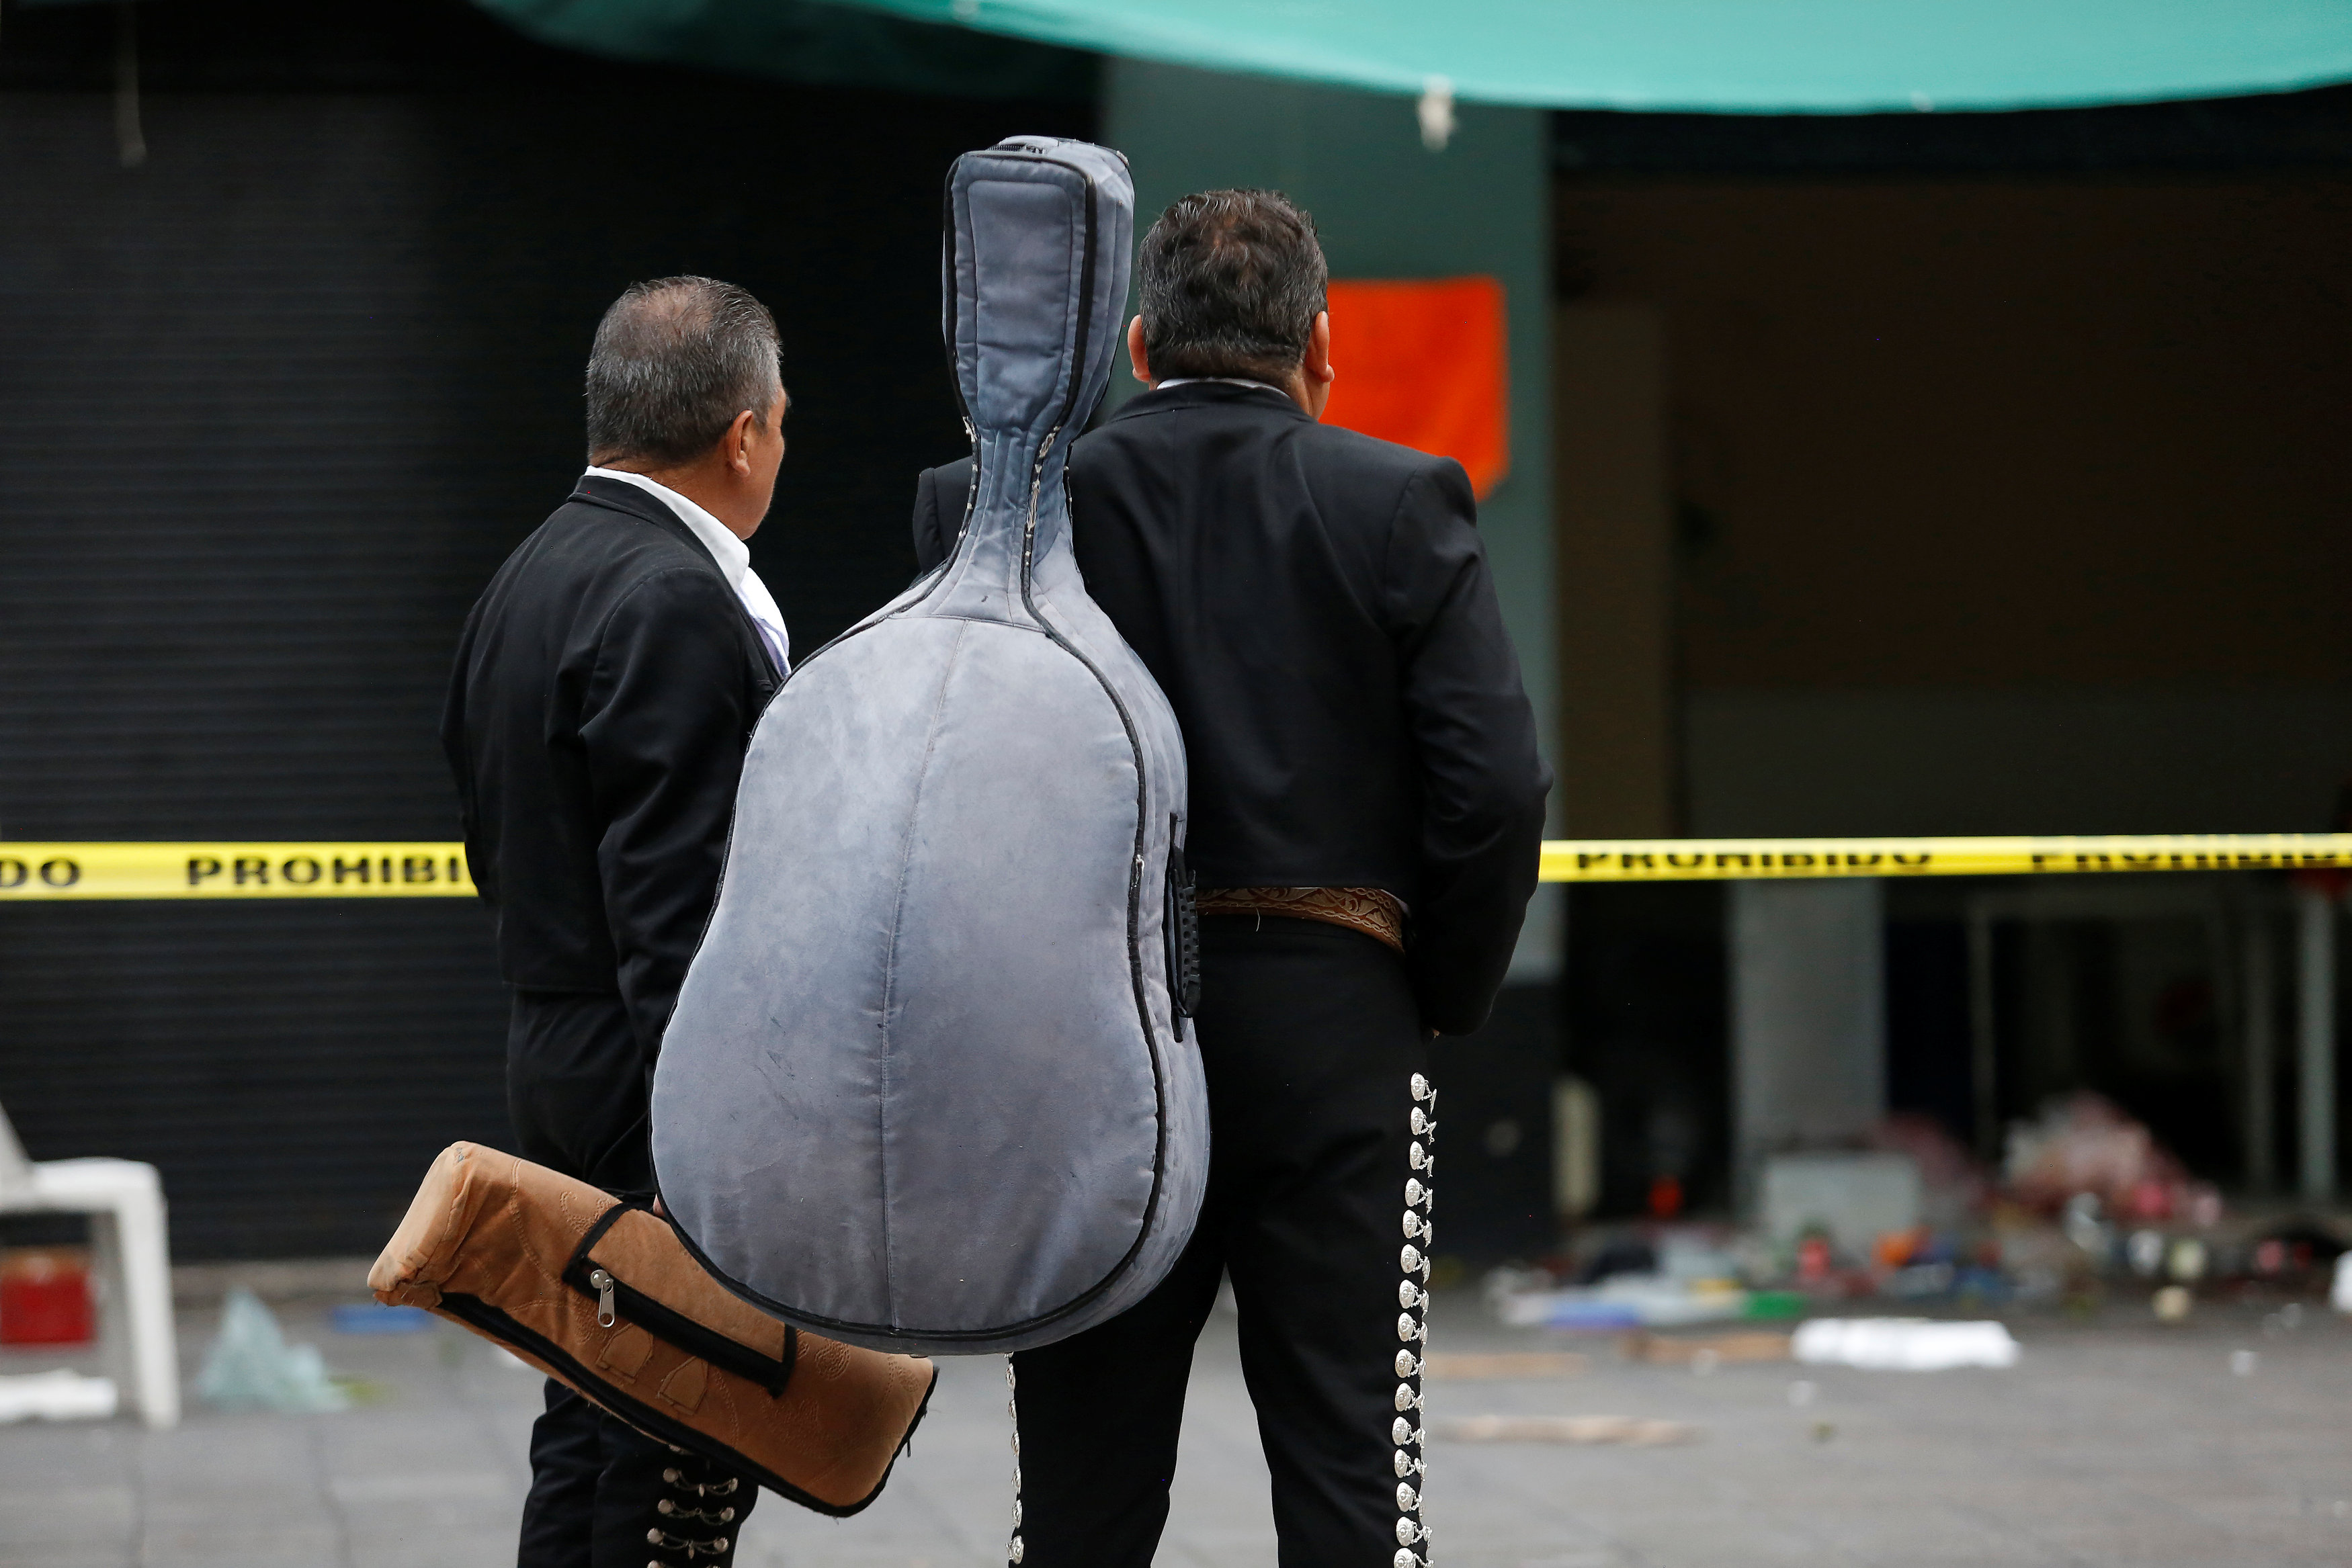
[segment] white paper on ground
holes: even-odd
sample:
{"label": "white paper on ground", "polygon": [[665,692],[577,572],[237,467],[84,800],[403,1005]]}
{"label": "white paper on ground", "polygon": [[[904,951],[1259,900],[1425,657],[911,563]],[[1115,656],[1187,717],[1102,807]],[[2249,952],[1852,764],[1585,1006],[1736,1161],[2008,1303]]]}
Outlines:
{"label": "white paper on ground", "polygon": [[85,1375],[68,1368],[44,1373],[0,1376],[0,1425],[33,1418],[52,1420],[102,1419],[113,1416],[118,1407],[118,1388],[111,1378]]}
{"label": "white paper on ground", "polygon": [[1822,1319],[1808,1320],[1794,1332],[1791,1353],[1800,1363],[1842,1364],[1874,1370],[1933,1371],[1971,1366],[2009,1367],[2018,1362],[2021,1348],[2004,1325],[1995,1321],[1953,1322],[1898,1318]]}

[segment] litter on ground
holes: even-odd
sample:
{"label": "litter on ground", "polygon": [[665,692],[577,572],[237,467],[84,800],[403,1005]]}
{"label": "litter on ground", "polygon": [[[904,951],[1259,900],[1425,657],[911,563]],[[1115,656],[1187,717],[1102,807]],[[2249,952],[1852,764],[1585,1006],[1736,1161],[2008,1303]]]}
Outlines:
{"label": "litter on ground", "polygon": [[1688,1424],[1666,1420],[1641,1420],[1614,1416],[1480,1416],[1432,1423],[1432,1434],[1444,1440],[1466,1442],[1507,1442],[1650,1447],[1679,1444],[1696,1440],[1699,1429]]}
{"label": "litter on ground", "polygon": [[0,1425],[30,1419],[58,1420],[110,1418],[116,1413],[119,1402],[117,1386],[110,1377],[86,1375],[68,1368],[36,1374],[0,1376]]}
{"label": "litter on ground", "polygon": [[1501,1353],[1433,1353],[1423,1359],[1423,1375],[1433,1379],[1460,1381],[1568,1376],[1584,1374],[1589,1368],[1589,1358],[1579,1352],[1505,1352]]}
{"label": "litter on ground", "polygon": [[1937,1371],[1966,1367],[2010,1367],[2019,1361],[2021,1347],[2002,1323],[1991,1321],[1948,1322],[1900,1318],[1819,1318],[1801,1324],[1792,1336],[1791,1350],[1797,1361],[1817,1364],[1841,1364],[1871,1370]]}
{"label": "litter on ground", "polygon": [[215,1407],[300,1413],[342,1410],[352,1403],[351,1392],[330,1377],[316,1346],[288,1343],[275,1316],[250,1290],[239,1286],[227,1292],[220,1331],[210,1348],[196,1384],[198,1396]]}

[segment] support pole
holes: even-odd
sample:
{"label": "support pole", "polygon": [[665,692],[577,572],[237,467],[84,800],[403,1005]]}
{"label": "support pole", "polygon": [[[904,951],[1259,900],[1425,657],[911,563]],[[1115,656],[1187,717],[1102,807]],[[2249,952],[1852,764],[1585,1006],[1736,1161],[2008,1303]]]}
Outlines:
{"label": "support pole", "polygon": [[2274,1188],[2277,1176],[2275,1152],[2275,1010],[2270,920],[2259,906],[2248,915],[2243,950],[2243,1008],[2244,1092],[2243,1124],[2245,1180],[2251,1191],[2263,1194]]}
{"label": "support pole", "polygon": [[2299,1071],[2301,1195],[2310,1202],[2332,1200],[2336,1187],[2336,1139],[2335,1009],[2336,1006],[2334,900],[2325,890],[2305,887],[2297,891],[2299,934]]}
{"label": "support pole", "polygon": [[114,114],[120,162],[125,170],[142,167],[148,157],[142,120],[135,0],[120,0],[117,9]]}
{"label": "support pole", "polygon": [[1853,1146],[1886,1113],[1883,889],[1875,878],[1806,882],[1745,880],[1734,883],[1729,903],[1736,1179],[1743,1203],[1749,1199],[1764,1158],[1780,1152]]}
{"label": "support pole", "polygon": [[1980,899],[1971,898],[1967,912],[1973,1139],[1978,1157],[1990,1166],[2000,1155],[1996,1074],[1997,1068],[1993,941],[1990,914]]}

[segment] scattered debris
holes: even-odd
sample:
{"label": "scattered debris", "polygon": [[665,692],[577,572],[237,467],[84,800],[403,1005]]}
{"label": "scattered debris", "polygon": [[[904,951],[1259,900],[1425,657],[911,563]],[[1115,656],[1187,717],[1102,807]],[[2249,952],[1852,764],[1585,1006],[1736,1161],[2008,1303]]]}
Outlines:
{"label": "scattered debris", "polygon": [[[2016,1308],[2052,1308],[2087,1321],[2110,1305],[2146,1300],[2160,1322],[2189,1322],[2200,1300],[2267,1309],[2325,1300],[2352,1316],[2352,1230],[2326,1215],[2225,1217],[2218,1192],[2189,1174],[2147,1126],[2107,1100],[2084,1092],[2050,1101],[2034,1118],[2012,1124],[1999,1180],[1933,1119],[1906,1114],[1886,1118],[1860,1146],[1779,1152],[1759,1162],[1755,1221],[1745,1228],[1706,1219],[1626,1221],[1584,1227],[1562,1253],[1489,1273],[1485,1295],[1497,1320],[1512,1327],[1629,1335],[1627,1356],[1708,1371],[1765,1353],[1700,1343],[1704,1329],[1799,1321],[1812,1313],[1862,1312],[1867,1299],[1963,1320],[1990,1319]],[[1951,1326],[1919,1331],[1923,1346],[1953,1333],[1974,1349],[1918,1351],[1926,1364],[2011,1365],[2016,1346],[1997,1325],[1974,1331]],[[1914,1365],[1908,1348],[1876,1364]],[[1653,1343],[1653,1336],[1680,1330],[1685,1343]],[[1843,1328],[1816,1331],[1843,1343]]]}
{"label": "scattered debris", "polygon": [[119,1399],[117,1386],[111,1378],[87,1375],[69,1369],[60,1369],[45,1373],[0,1376],[0,1425],[29,1419],[58,1420],[110,1418],[117,1412]]}
{"label": "scattered debris", "polygon": [[2082,1196],[2095,1197],[2100,1209],[2137,1220],[2179,1219],[2208,1227],[2221,1218],[2221,1203],[2211,1185],[2190,1180],[2178,1160],[2158,1145],[2150,1129],[2105,1099],[2086,1091],[2050,1102],[2034,1122],[2011,1124],[2004,1168],[2010,1192],[2020,1203],[2046,1211],[2059,1211]]}
{"label": "scattered debris", "polygon": [[11,1248],[0,1253],[0,1345],[51,1345],[89,1343],[95,1338],[95,1312],[89,1280],[89,1253],[86,1248]]}
{"label": "scattered debris", "polygon": [[1565,1416],[1485,1415],[1430,1424],[1433,1435],[1446,1440],[1467,1442],[1515,1442],[1649,1447],[1680,1444],[1697,1440],[1699,1429],[1688,1424],[1666,1420],[1640,1420],[1613,1416]]}
{"label": "scattered debris", "polygon": [[1990,1180],[1971,1152],[1933,1116],[1914,1113],[1895,1113],[1883,1119],[1868,1136],[1872,1148],[1909,1157],[1921,1179],[1921,1224],[1929,1234],[1953,1234],[1968,1227],[1987,1206],[1992,1195]]}
{"label": "scattered debris", "polygon": [[1925,1199],[1920,1168],[1907,1154],[1887,1151],[1779,1154],[1765,1160],[1761,1175],[1760,1222],[1767,1239],[1777,1246],[1823,1247],[1856,1259],[1869,1259],[1879,1238],[1910,1233],[1920,1225]]}
{"label": "scattered debris", "polygon": [[2254,1275],[2264,1278],[2330,1272],[2347,1250],[2345,1242],[2321,1223],[2305,1217],[2267,1227],[2253,1242],[2248,1261]]}
{"label": "scattered debris", "polygon": [[2021,1349],[2004,1325],[1993,1321],[1951,1322],[1898,1318],[1821,1318],[1804,1323],[1795,1332],[1791,1347],[1796,1360],[1805,1363],[1843,1364],[1871,1370],[1934,1371],[1972,1366],[2006,1367],[2016,1364]]}
{"label": "scattered debris", "polygon": [[335,1333],[368,1335],[414,1333],[431,1330],[436,1321],[432,1314],[418,1306],[368,1303],[340,1303],[331,1309],[330,1321]]}
{"label": "scattered debris", "polygon": [[1654,1275],[1661,1271],[1657,1249],[1645,1240],[1622,1237],[1606,1241],[1574,1275],[1574,1282],[1580,1285],[1596,1285],[1616,1275]]}
{"label": "scattered debris", "polygon": [[1791,1356],[1791,1334],[1773,1332],[1749,1332],[1707,1337],[1668,1337],[1642,1333],[1628,1334],[1620,1343],[1627,1360],[1670,1365],[1693,1364],[1704,1361],[1708,1364],[1785,1361]]}
{"label": "scattered debris", "polygon": [[1589,1358],[1579,1352],[1517,1352],[1510,1353],[1433,1353],[1422,1359],[1424,1376],[1433,1379],[1467,1381],[1514,1378],[1537,1378],[1578,1375],[1589,1370]]}
{"label": "scattered debris", "polygon": [[1678,1279],[1662,1274],[1614,1274],[1597,1285],[1543,1290],[1524,1288],[1516,1277],[1496,1288],[1490,1285],[1489,1297],[1501,1322],[1514,1326],[1605,1332],[1676,1327],[1747,1320],[1783,1321],[1801,1316],[1810,1301],[1798,1292],[1749,1290],[1727,1278]]}
{"label": "scattered debris", "polygon": [[232,1287],[226,1299],[222,1324],[196,1383],[196,1393],[208,1403],[223,1409],[259,1409],[288,1414],[341,1410],[352,1404],[352,1390],[331,1378],[316,1346],[287,1343],[276,1317],[248,1288]]}

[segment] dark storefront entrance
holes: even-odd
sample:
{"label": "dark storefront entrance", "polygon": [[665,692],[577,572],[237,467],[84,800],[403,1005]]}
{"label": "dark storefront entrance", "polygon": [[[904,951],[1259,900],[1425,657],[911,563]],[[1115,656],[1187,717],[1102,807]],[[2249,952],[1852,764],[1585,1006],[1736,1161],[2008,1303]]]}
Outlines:
{"label": "dark storefront entrance", "polygon": [[[401,7],[365,26],[259,5],[142,14],[144,166],[120,166],[110,96],[114,7],[10,10],[0,36],[0,839],[446,839],[457,827],[435,733],[449,649],[472,596],[509,549],[558,502],[580,466],[579,371],[598,311],[630,279],[694,270],[746,284],[778,313],[794,405],[779,505],[753,549],[805,650],[897,590],[912,571],[906,521],[917,469],[963,451],[937,340],[937,183],[953,153],[1015,131],[1087,132],[1086,102],[963,100],[613,66],[538,48],[455,5]],[[503,1000],[480,908],[436,901],[372,905],[48,904],[0,909],[0,1098],[36,1159],[104,1153],[162,1167],[181,1258],[373,1251],[433,1151],[456,1137],[503,1141]]]}

